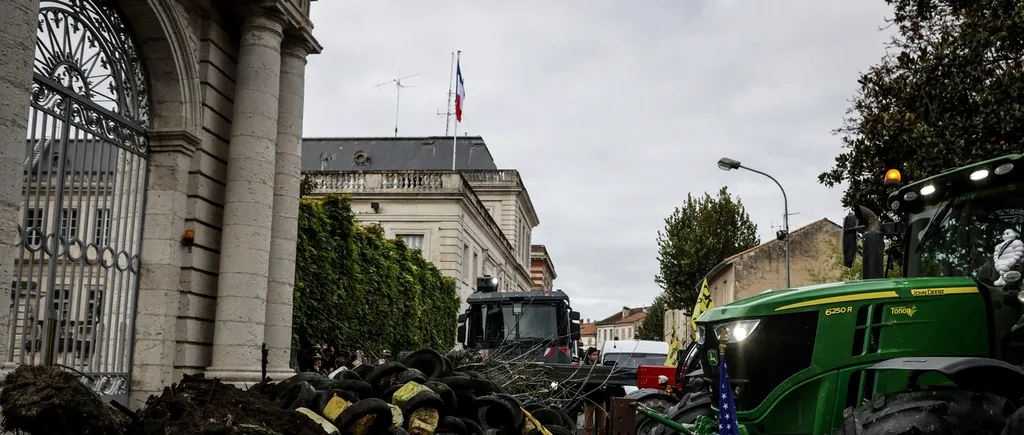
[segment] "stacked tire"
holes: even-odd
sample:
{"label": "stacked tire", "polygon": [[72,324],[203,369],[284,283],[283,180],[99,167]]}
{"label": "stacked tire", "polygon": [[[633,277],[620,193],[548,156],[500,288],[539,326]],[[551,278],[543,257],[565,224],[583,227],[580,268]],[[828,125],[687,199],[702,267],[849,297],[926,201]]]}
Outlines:
{"label": "stacked tire", "polygon": [[456,372],[447,358],[432,349],[421,349],[408,355],[400,362],[388,362],[378,366],[361,365],[352,370],[341,371],[332,379],[316,373],[301,373],[268,388],[266,393],[278,406],[299,411],[321,424],[328,433],[361,435],[422,433],[452,435],[514,434],[537,434],[568,435],[573,433],[574,422],[562,409],[534,404],[525,405],[481,374],[473,371]]}

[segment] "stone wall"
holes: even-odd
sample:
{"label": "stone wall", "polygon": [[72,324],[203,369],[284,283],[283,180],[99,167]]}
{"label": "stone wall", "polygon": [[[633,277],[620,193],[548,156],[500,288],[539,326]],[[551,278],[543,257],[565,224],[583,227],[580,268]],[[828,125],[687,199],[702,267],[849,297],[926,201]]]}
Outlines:
{"label": "stone wall", "polygon": [[[709,277],[709,285],[715,305],[719,306],[754,295],[770,289],[786,289],[785,243],[777,240],[773,240],[758,247],[731,259],[713,275]],[[842,232],[842,228],[828,220],[823,219],[792,232],[790,236],[790,278],[792,287],[797,287],[813,283],[809,273],[817,263],[827,256],[828,241],[840,239]]]}
{"label": "stone wall", "polygon": [[[737,259],[733,264],[734,271],[735,293],[734,300],[742,299],[770,289],[786,289],[785,243],[776,241],[761,247]],[[841,237],[842,229],[829,221],[823,220],[803,228],[791,235],[790,242],[790,275],[791,287],[803,286],[813,283],[808,273],[809,267],[824,258],[828,239],[837,239]]]}

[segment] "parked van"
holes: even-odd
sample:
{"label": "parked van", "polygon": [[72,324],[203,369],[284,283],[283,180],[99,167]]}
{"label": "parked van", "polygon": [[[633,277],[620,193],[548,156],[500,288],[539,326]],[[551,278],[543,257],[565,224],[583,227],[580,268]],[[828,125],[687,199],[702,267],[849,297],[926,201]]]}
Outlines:
{"label": "parked van", "polygon": [[601,358],[605,363],[614,362],[616,366],[623,367],[636,368],[640,365],[664,365],[669,351],[669,344],[662,341],[640,340],[609,340],[604,342],[601,351]]}

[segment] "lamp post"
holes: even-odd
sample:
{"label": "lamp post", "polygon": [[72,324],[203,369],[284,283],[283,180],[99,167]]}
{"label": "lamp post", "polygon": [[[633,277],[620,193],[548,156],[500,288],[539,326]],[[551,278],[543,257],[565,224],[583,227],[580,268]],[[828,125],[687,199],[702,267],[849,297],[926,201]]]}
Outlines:
{"label": "lamp post", "polygon": [[748,167],[742,166],[740,162],[732,159],[723,157],[718,162],[718,167],[725,171],[737,169],[744,169],[764,176],[772,180],[782,191],[784,203],[784,229],[777,233],[777,240],[785,240],[786,283],[786,287],[791,289],[790,270],[790,257],[788,211],[788,201],[786,193],[781,184],[773,177],[765,173]]}

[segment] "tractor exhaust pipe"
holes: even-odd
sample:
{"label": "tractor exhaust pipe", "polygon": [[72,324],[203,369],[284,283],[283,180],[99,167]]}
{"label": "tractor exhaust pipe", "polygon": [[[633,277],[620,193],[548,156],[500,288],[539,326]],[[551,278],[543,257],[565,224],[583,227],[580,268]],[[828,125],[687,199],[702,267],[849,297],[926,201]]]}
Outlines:
{"label": "tractor exhaust pipe", "polygon": [[852,211],[844,220],[843,247],[844,263],[845,267],[852,267],[857,253],[857,233],[863,233],[862,240],[862,279],[880,278],[884,276],[884,250],[885,244],[880,221],[876,214],[866,207],[857,204]]}

